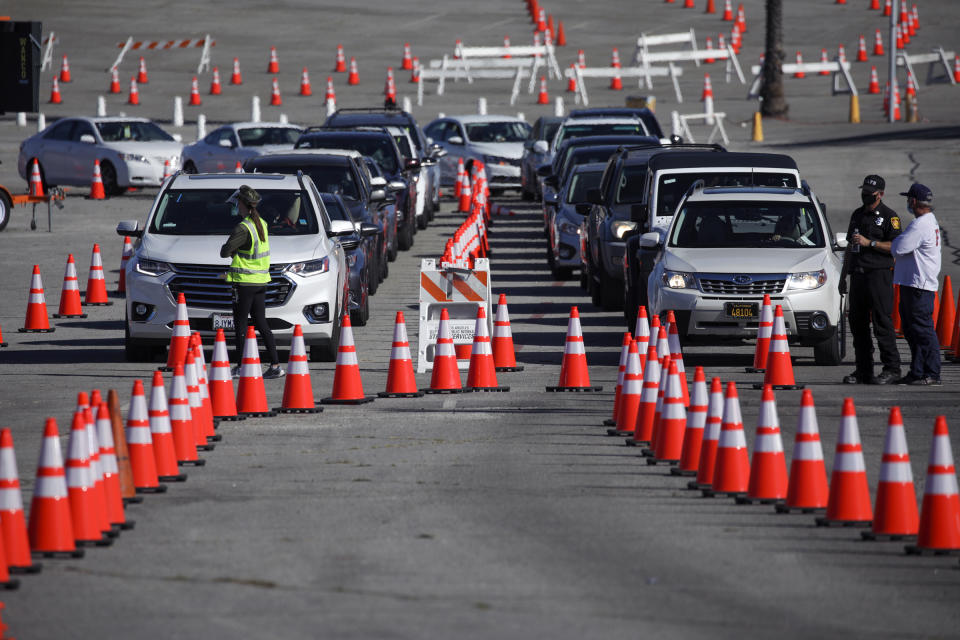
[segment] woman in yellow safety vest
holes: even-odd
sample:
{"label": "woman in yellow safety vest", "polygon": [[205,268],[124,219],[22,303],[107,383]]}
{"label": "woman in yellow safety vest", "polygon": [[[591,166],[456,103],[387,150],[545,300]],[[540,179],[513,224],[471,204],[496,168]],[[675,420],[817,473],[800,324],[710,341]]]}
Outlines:
{"label": "woman in yellow safety vest", "polygon": [[233,307],[235,343],[237,354],[237,364],[233,369],[233,377],[239,377],[242,364],[248,318],[252,317],[255,326],[265,344],[270,361],[270,367],[261,375],[267,379],[283,377],[285,371],[280,367],[274,337],[267,322],[265,311],[266,288],[271,279],[270,272],[270,250],[267,226],[261,219],[257,207],[262,198],[257,191],[243,184],[227,201],[235,206],[241,219],[220,251],[221,257],[233,257],[225,279],[233,285]]}

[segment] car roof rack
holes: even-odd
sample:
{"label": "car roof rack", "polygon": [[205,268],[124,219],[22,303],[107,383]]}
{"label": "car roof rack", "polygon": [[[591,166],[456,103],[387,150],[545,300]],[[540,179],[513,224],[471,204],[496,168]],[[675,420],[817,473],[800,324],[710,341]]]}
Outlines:
{"label": "car roof rack", "polygon": [[331,115],[336,115],[340,113],[373,113],[386,112],[407,114],[408,113],[397,107],[388,107],[361,107],[339,108]]}

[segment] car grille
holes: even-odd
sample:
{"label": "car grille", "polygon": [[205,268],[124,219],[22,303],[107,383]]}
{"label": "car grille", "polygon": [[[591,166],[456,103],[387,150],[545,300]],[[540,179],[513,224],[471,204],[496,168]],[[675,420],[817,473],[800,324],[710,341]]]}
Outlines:
{"label": "car grille", "polygon": [[755,274],[750,276],[751,282],[735,282],[734,279],[742,274],[701,274],[698,279],[701,290],[707,294],[728,296],[732,295],[761,296],[765,294],[778,294],[782,292],[786,283],[786,276],[782,274]]}
{"label": "car grille", "polygon": [[[188,306],[215,309],[232,309],[232,285],[223,278],[227,267],[218,265],[174,264],[173,268],[176,274],[166,285],[175,299],[183,292]],[[281,275],[287,264],[270,266],[271,281],[267,284],[266,299],[266,307],[277,307],[283,305],[296,286],[291,281]]]}

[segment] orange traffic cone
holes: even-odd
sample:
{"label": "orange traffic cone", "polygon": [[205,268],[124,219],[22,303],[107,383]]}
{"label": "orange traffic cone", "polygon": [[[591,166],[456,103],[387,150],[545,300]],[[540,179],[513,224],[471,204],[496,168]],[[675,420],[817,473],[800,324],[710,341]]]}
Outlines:
{"label": "orange traffic cone", "polygon": [[418,57],[414,56],[413,59],[413,66],[410,79],[410,83],[420,83],[421,67]]}
{"label": "orange traffic cone", "polygon": [[271,411],[268,407],[259,354],[259,349],[255,332],[253,325],[248,325],[240,369],[236,404],[239,413],[248,417],[271,417],[276,415],[276,411]]}
{"label": "orange traffic cone", "polygon": [[960,83],[960,56],[955,56],[954,69],[953,74],[955,83]]}
{"label": "orange traffic cone", "polygon": [[755,436],[747,497],[737,499],[737,503],[749,504],[756,502],[764,504],[784,502],[788,491],[788,477],[775,398],[772,387],[768,385],[763,388],[762,401]]}
{"label": "orange traffic cone", "polygon": [[939,316],[940,301],[939,292],[935,291],[935,294],[933,306],[932,319],[935,330],[936,328]]}
{"label": "orange traffic cone", "polygon": [[41,198],[45,196],[44,191],[43,181],[41,176],[37,159],[34,159],[32,165],[29,187],[30,185],[29,195],[32,197],[39,197]]}
{"label": "orange traffic cone", "polygon": [[350,61],[350,68],[348,76],[348,85],[354,86],[359,84],[359,77],[357,65],[355,58],[351,56]]}
{"label": "orange traffic cone", "polygon": [[165,367],[160,367],[160,370],[167,371],[171,371],[175,365],[184,361],[188,347],[190,335],[191,335],[189,318],[184,294],[182,292],[178,294],[176,317],[173,326],[171,340],[169,345],[167,362]]}
{"label": "orange traffic cone", "polygon": [[484,306],[478,306],[469,366],[465,391],[502,392],[509,391],[510,386],[498,386],[495,370],[494,360],[491,348],[487,318]]}
{"label": "orange traffic cone", "polygon": [[[85,442],[88,458],[90,462],[91,479],[94,481],[93,490],[96,495],[97,511],[96,515],[100,531],[110,537],[116,537],[119,533],[119,528],[114,528],[107,515],[106,499],[104,487],[104,475],[99,453],[100,449],[96,423],[92,410],[89,404],[85,393],[81,392],[83,396],[83,402],[81,415],[85,426],[86,436]],[[98,403],[103,401],[97,390],[95,396]],[[68,486],[69,484],[69,471],[68,473]]]}
{"label": "orange traffic cone", "polygon": [[71,82],[71,76],[68,59],[67,55],[62,55],[62,61],[61,68],[59,74],[59,81],[65,83]]}
{"label": "orange traffic cone", "polygon": [[769,384],[775,389],[802,389],[805,385],[799,385],[795,382],[783,316],[782,307],[779,303],[774,310],[774,323],[763,383],[754,383],[754,389],[760,389]]}
{"label": "orange traffic cone", "polygon": [[646,354],[646,360],[643,366],[643,380],[640,398],[632,437],[625,443],[630,446],[649,444],[652,438],[658,398],[661,374],[661,369],[657,345],[651,341]]}
{"label": "orange traffic cone", "polygon": [[0,327],[0,348],[5,348],[9,346],[7,342],[3,341],[2,331],[2,327]]}
{"label": "orange traffic cone", "polygon": [[62,99],[61,92],[60,92],[58,79],[55,76],[52,81],[52,85],[50,98],[48,102],[51,104],[62,104]]}
{"label": "orange traffic cone", "polygon": [[109,306],[113,304],[108,298],[106,289],[99,244],[94,244],[92,252],[91,262],[83,306]]}
{"label": "orange traffic cone", "polygon": [[549,104],[550,102],[547,87],[546,77],[541,75],[540,82],[540,86],[537,100],[537,104]]}
{"label": "orange traffic cone", "polygon": [[436,339],[430,388],[423,389],[424,393],[462,393],[462,386],[457,361],[456,353],[449,325],[449,316],[445,307],[441,313]]}
{"label": "orange traffic cone", "polygon": [[666,356],[661,354],[660,367],[660,378],[658,382],[657,399],[654,408],[654,414],[649,447],[641,450],[642,457],[653,457],[662,424],[662,418],[665,398],[670,379],[669,374],[671,359],[668,352]]}
{"label": "orange traffic cone", "polygon": [[196,466],[205,466],[205,460],[198,459],[197,450],[197,437],[195,423],[192,413],[184,368],[183,364],[178,363],[174,368],[173,378],[168,406],[170,422],[176,459],[179,465],[190,464]]}
{"label": "orange traffic cone", "polygon": [[564,351],[558,385],[545,387],[547,392],[576,391],[585,392],[602,391],[602,386],[591,386],[579,317],[579,312],[577,306],[571,306]]}
{"label": "orange traffic cone", "polygon": [[125,272],[129,261],[133,253],[132,243],[129,236],[124,236],[120,266],[119,271],[119,275],[118,286],[116,292],[121,295],[125,294]]}
{"label": "orange traffic cone", "polygon": [[571,74],[568,80],[566,91],[569,93],[576,93],[577,91],[576,77],[575,74],[576,64],[572,62],[570,66]]}
{"label": "orange traffic cone", "polygon": [[[645,357],[651,334],[651,328],[647,312],[645,305],[639,305],[634,330],[633,337],[638,343],[638,349],[641,359],[641,365],[645,364]],[[657,330],[659,330],[659,318],[656,316]]]}
{"label": "orange traffic cone", "polygon": [[91,185],[90,193],[87,199],[96,200],[102,200],[106,198],[106,196],[101,174],[99,158],[94,160],[94,170]]}
{"label": "orange traffic cone", "polygon": [[[303,67],[301,76],[300,91],[300,96],[312,96],[312,86],[310,81],[307,67]],[[330,100],[332,98],[329,97],[332,92],[332,78],[328,77],[327,88],[327,95],[326,100]],[[335,100],[335,94],[332,99]]]}
{"label": "orange traffic cone", "polygon": [[689,406],[690,400],[688,387],[679,336],[678,328],[674,312],[671,310],[668,311],[668,320],[669,326],[667,335],[671,358],[676,363],[679,375],[684,406]]}
{"label": "orange traffic cone", "polygon": [[238,58],[236,56],[233,60],[233,67],[230,82],[231,85],[242,85],[243,81],[240,67]]}
{"label": "orange traffic cone", "polygon": [[48,314],[45,302],[44,292],[39,267],[38,265],[34,265],[32,276],[27,309],[24,327],[18,329],[19,332],[42,332],[44,333],[56,331],[49,326]]}
{"label": "orange traffic cone", "polygon": [[[829,62],[827,51],[825,48],[821,48],[821,53],[820,64],[828,64]],[[819,75],[824,76],[829,76],[831,72],[825,69],[819,72]]]}
{"label": "orange traffic cone", "polygon": [[179,482],[187,480],[187,475],[178,473],[175,445],[164,385],[163,374],[159,371],[154,371],[148,411],[152,445],[158,477],[160,481],[170,482],[175,481]]}
{"label": "orange traffic cone", "polygon": [[564,26],[562,21],[558,21],[556,32],[556,46],[567,46],[567,41]]}
{"label": "orange traffic cone", "polygon": [[516,364],[515,347],[513,341],[506,296],[501,293],[498,299],[497,310],[494,322],[494,330],[492,340],[492,348],[495,367],[497,372],[516,372],[523,371],[524,367]]}
{"label": "orange traffic cone", "polygon": [[858,50],[856,58],[856,62],[866,62],[868,59],[867,51],[866,42],[864,35],[860,34],[858,38]]}
{"label": "orange traffic cone", "polygon": [[103,488],[107,519],[113,528],[126,529],[134,529],[135,521],[126,518],[124,511],[117,454],[113,430],[111,412],[106,402],[101,399],[95,405],[97,411],[95,425],[99,448],[100,463],[103,475]]}
{"label": "orange traffic cone", "polygon": [[712,14],[716,12],[715,4],[714,0],[708,0],[705,12],[704,13],[708,14]]}
{"label": "orange traffic cone", "polygon": [[270,106],[282,106],[282,100],[279,88],[278,81],[275,76],[272,80],[271,96],[270,101]]}
{"label": "orange traffic cone", "polygon": [[95,545],[106,546],[112,544],[112,540],[103,534],[102,523],[106,513],[102,493],[95,492],[95,482],[89,454],[89,444],[86,426],[82,411],[75,411],[73,419],[68,448],[68,455],[66,463],[66,478],[72,525],[75,543],[79,546]]}
{"label": "orange traffic cone", "polygon": [[683,445],[679,465],[671,469],[671,474],[679,476],[696,476],[702,447],[704,432],[708,410],[708,393],[706,385],[704,370],[701,366],[697,366],[694,375],[693,389],[683,439]]}
{"label": "orange traffic cone", "polygon": [[669,364],[667,388],[663,400],[660,422],[654,446],[654,456],[647,459],[647,464],[667,463],[673,465],[679,463],[683,449],[683,443],[687,420],[687,413],[684,405],[680,372],[676,361],[671,356]]}
{"label": "orange traffic cone", "polygon": [[118,69],[114,66],[111,70],[111,79],[108,91],[112,94],[121,94],[121,87],[119,82],[119,78]]}
{"label": "orange traffic cone", "polygon": [[88,316],[82,312],[81,300],[79,292],[78,281],[74,259],[72,254],[69,254],[66,266],[60,300],[58,313],[53,315],[54,318],[85,318]]}
{"label": "orange traffic cone", "polygon": [[[794,78],[805,78],[806,76],[805,72],[801,71],[796,71],[793,75]],[[797,51],[796,56],[796,64],[803,64],[802,55],[800,51]]]}
{"label": "orange traffic cone", "polygon": [[734,17],[731,4],[731,0],[725,0],[724,10],[722,18],[723,21],[733,21]]}
{"label": "orange traffic cone", "polygon": [[404,43],[403,53],[400,68],[404,70],[413,70],[411,47],[409,43]]}
{"label": "orange traffic cone", "polygon": [[787,495],[785,504],[777,504],[775,510],[779,513],[789,513],[792,509],[808,513],[827,508],[829,493],[817,418],[812,393],[809,389],[805,389],[802,395],[800,412],[798,418],[788,483]]}
{"label": "orange traffic cone", "polygon": [[378,393],[379,397],[385,398],[412,397],[420,397],[424,394],[417,389],[403,311],[397,311],[396,315],[393,339],[387,379],[385,391]]}
{"label": "orange traffic cone", "polygon": [[710,75],[705,73],[704,76],[704,82],[701,100],[705,105],[704,111],[708,114],[712,114],[714,110],[713,103],[714,97],[712,89],[712,85]]}
{"label": "orange traffic cone", "polygon": [[357,354],[349,315],[344,315],[342,319],[340,339],[334,377],[332,395],[322,400],[322,404],[342,404],[355,405],[367,403],[375,400],[374,396],[364,396]]}
{"label": "orange traffic cone", "polygon": [[32,563],[23,505],[12,435],[10,428],[0,429],[0,528],[2,528],[2,541],[6,559],[5,566],[13,573],[38,573],[42,567],[39,563]]}
{"label": "orange traffic cone", "polygon": [[325,102],[336,101],[336,94],[333,83],[333,78],[328,76],[326,84],[325,98]]}
{"label": "orange traffic cone", "polygon": [[707,408],[707,413],[697,469],[696,479],[687,484],[688,489],[700,490],[711,487],[715,468],[716,453],[722,425],[722,416],[725,402],[722,383],[719,377],[712,377]]}
{"label": "orange traffic cone", "polygon": [[194,76],[191,82],[191,86],[190,95],[188,103],[191,106],[198,106],[202,105],[202,101],[199,92],[198,84],[198,80],[196,76]]}
{"label": "orange traffic cone", "polygon": [[939,554],[960,552],[960,498],[957,487],[957,478],[947,424],[945,416],[937,416],[935,423],[933,437],[928,466],[916,545],[907,546],[905,550],[909,554],[921,554],[928,553]]}
{"label": "orange traffic cone", "polygon": [[267,71],[265,71],[269,74],[275,74],[279,73],[279,66],[277,53],[275,47],[271,45],[270,49],[270,53]]}
{"label": "orange traffic cone", "polygon": [[123,417],[121,413],[119,395],[115,389],[109,389],[107,396],[107,403],[109,412],[116,457],[121,497],[124,504],[135,503],[140,503],[144,500],[142,496],[137,495],[133,479],[133,474],[126,437],[126,431]]}
{"label": "orange traffic cone", "polygon": [[848,526],[870,526],[873,516],[863,455],[853,398],[845,398],[830,484],[830,490],[826,515],[816,520],[817,526],[843,525]]}
{"label": "orange traffic cone", "polygon": [[223,329],[219,328],[216,334],[211,364],[210,383],[210,394],[213,417],[220,420],[231,421],[244,420],[245,416],[239,416],[237,412],[235,391],[233,385],[227,346]]}
{"label": "orange traffic cone", "polygon": [[301,325],[296,323],[291,343],[283,397],[281,407],[274,409],[280,413],[318,413],[323,411],[322,407],[317,407],[314,400],[307,355]]}
{"label": "orange traffic cone", "polygon": [[137,82],[135,76],[132,76],[130,80],[128,99],[127,104],[132,105],[140,105],[139,95],[139,91]]}
{"label": "orange traffic cone", "polygon": [[580,69],[586,68],[585,53],[583,49],[578,49],[578,59],[577,64]]}
{"label": "orange traffic cone", "polygon": [[222,91],[222,85],[218,67],[213,67],[212,72],[212,76],[211,83],[209,91],[209,95],[221,95]]}
{"label": "orange traffic cone", "polygon": [[337,49],[335,61],[335,65],[333,71],[339,73],[347,71],[344,50],[342,44],[338,44]]}
{"label": "orange traffic cone", "polygon": [[392,67],[388,67],[385,83],[384,94],[385,99],[396,103],[396,92],[394,75]]}
{"label": "orange traffic cone", "polygon": [[871,531],[860,534],[866,540],[887,539],[897,540],[917,535],[919,523],[917,502],[905,432],[900,408],[895,406],[890,409],[879,482],[877,488],[873,523]]}
{"label": "orange traffic cone", "polygon": [[766,364],[773,327],[773,311],[769,294],[764,294],[759,321],[753,366],[744,368],[746,372],[751,373],[765,372],[766,368]]}
{"label": "orange traffic cone", "polygon": [[624,371],[621,382],[622,388],[619,400],[613,429],[608,429],[608,435],[632,436],[636,428],[638,413],[643,390],[643,372],[640,364],[639,353],[639,347],[636,341],[631,339],[628,331],[625,335],[625,346]]}
{"label": "orange traffic cone", "polygon": [[873,50],[872,54],[875,56],[881,56],[885,55],[881,30],[877,29],[875,34],[875,38]]}
{"label": "orange traffic cone", "polygon": [[472,189],[469,178],[465,172],[460,194],[459,207],[459,212],[466,213],[470,213],[471,203],[473,198]]}
{"label": "orange traffic cone", "polygon": [[952,283],[950,275],[945,275],[942,287],[939,296],[941,301],[936,318],[936,330],[941,348],[950,350],[956,317],[956,311],[952,287]]}
{"label": "orange traffic cone", "polygon": [[462,184],[464,177],[466,174],[464,167],[463,157],[459,157],[458,159],[456,176],[454,184],[454,197],[459,199],[462,191]]}
{"label": "orange traffic cone", "polygon": [[[190,408],[191,419],[193,423],[193,434],[195,448],[199,451],[209,451],[214,449],[215,445],[211,443],[209,436],[218,437],[214,434],[211,416],[207,414],[204,408],[200,386],[196,356],[191,337],[191,344],[188,348],[183,365],[184,377]],[[263,404],[267,402],[264,397]]]}
{"label": "orange traffic cone", "polygon": [[139,62],[137,78],[138,83],[145,84],[149,82],[145,60],[143,56],[139,56]]}
{"label": "orange traffic cone", "polygon": [[59,434],[55,418],[47,418],[45,426],[28,524],[28,539],[32,553],[48,557],[83,557],[84,551],[77,548],[74,538],[72,520]]}
{"label": "orange traffic cone", "polygon": [[750,465],[736,386],[733,381],[728,381],[726,391],[721,429],[717,447],[714,473],[710,489],[703,489],[703,496],[710,497],[720,495],[737,497],[745,495],[749,487]]}
{"label": "orange traffic cone", "polygon": [[160,493],[166,491],[166,486],[160,485],[157,472],[151,437],[149,419],[142,381],[138,379],[134,382],[126,426],[126,439],[133,475],[133,479],[137,493]]}
{"label": "orange traffic cone", "polygon": [[[604,426],[616,426],[621,400],[623,384],[628,357],[631,342],[633,342],[632,336],[628,330],[624,333],[621,348],[618,370],[617,384],[615,389],[614,400],[611,418],[604,420]],[[616,435],[616,430],[611,430],[614,432],[609,435]]]}
{"label": "orange traffic cone", "polygon": [[868,94],[880,94],[881,90],[879,84],[877,70],[875,66],[872,66],[871,69],[870,79],[868,89]]}
{"label": "orange traffic cone", "polygon": [[194,365],[198,380],[203,417],[204,433],[208,441],[218,441],[223,438],[214,431],[216,423],[214,419],[207,375],[206,365],[201,336],[198,332],[194,332],[191,337],[191,348],[194,355]]}

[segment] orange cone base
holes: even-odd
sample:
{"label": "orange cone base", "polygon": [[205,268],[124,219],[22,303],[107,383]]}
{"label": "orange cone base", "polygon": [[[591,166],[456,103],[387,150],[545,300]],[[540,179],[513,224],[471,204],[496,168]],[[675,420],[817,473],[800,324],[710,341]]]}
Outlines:
{"label": "orange cone base", "polygon": [[305,407],[299,408],[293,407],[289,408],[277,407],[273,410],[279,413],[294,414],[314,414],[323,412],[323,407]]}
{"label": "orange cone base", "polygon": [[10,565],[8,568],[9,573],[21,575],[28,574],[39,574],[42,570],[42,563],[34,563],[29,565]]}
{"label": "orange cone base", "polygon": [[872,520],[840,520],[830,519],[826,517],[818,517],[816,520],[816,525],[822,527],[842,526],[845,527],[870,527],[872,524]]}
{"label": "orange cone base", "polygon": [[86,552],[82,549],[78,548],[71,551],[53,551],[31,550],[31,555],[37,557],[48,558],[83,558]]}
{"label": "orange cone base", "polygon": [[4,582],[0,582],[0,587],[6,590],[14,590],[18,589],[20,585],[20,580],[12,578]]}
{"label": "orange cone base", "polygon": [[547,386],[545,388],[547,392],[598,392],[602,391],[603,387],[599,386],[568,387],[562,386]]}
{"label": "orange cone base", "polygon": [[861,534],[862,539],[868,541],[892,541],[915,540],[917,536],[914,534],[902,534],[880,533],[875,533],[872,531],[863,531]]}
{"label": "orange cone base", "polygon": [[[794,384],[792,385],[771,385],[774,390],[800,390],[805,388],[805,385],[801,384]],[[754,383],[752,388],[760,390],[764,388],[765,384],[761,382],[762,383]],[[755,370],[758,371],[766,371],[764,370]]]}
{"label": "orange cone base", "polygon": [[737,505],[748,504],[775,504],[773,505],[785,504],[785,498],[752,498],[748,496],[742,496],[740,497],[736,497],[735,501]]}
{"label": "orange cone base", "polygon": [[178,460],[177,462],[178,466],[193,466],[197,467],[201,466],[205,466],[206,460],[198,458],[194,460]]}
{"label": "orange cone base", "polygon": [[86,539],[74,540],[77,547],[91,547],[96,546],[103,547],[112,545],[114,540],[111,536],[110,538],[106,532],[98,539]]}
{"label": "orange cone base", "polygon": [[511,367],[495,367],[495,372],[520,372],[524,370],[524,366],[515,366]]}
{"label": "orange cone base", "polygon": [[510,386],[497,386],[495,387],[466,387],[462,390],[465,392],[510,392]]}
{"label": "orange cone base", "polygon": [[58,319],[81,318],[88,318],[87,314],[64,314],[54,313],[51,317]]}
{"label": "orange cone base", "polygon": [[366,396],[364,397],[340,399],[331,397],[325,398],[321,400],[321,404],[330,405],[358,405],[371,402],[375,400],[375,396]]}
{"label": "orange cone base", "polygon": [[745,367],[744,369],[746,373],[765,373],[766,369],[765,368]]}
{"label": "orange cone base", "polygon": [[39,329],[19,328],[17,332],[24,333],[51,333],[55,331],[55,327],[49,327],[51,328]]}
{"label": "orange cone base", "polygon": [[381,398],[407,398],[422,397],[424,394],[424,392],[419,390],[414,392],[380,392],[376,395]]}
{"label": "orange cone base", "polygon": [[462,388],[440,388],[436,389],[430,388],[420,389],[420,391],[425,394],[448,394],[461,393],[465,390]]}
{"label": "orange cone base", "polygon": [[906,555],[941,555],[960,556],[960,548],[949,549],[943,548],[936,548],[922,547],[915,545],[907,545],[904,547]]}
{"label": "orange cone base", "polygon": [[646,462],[648,466],[652,466],[660,464],[666,464],[674,466],[679,464],[679,459],[674,460],[670,459],[659,459],[652,455],[649,457],[647,457]]}

